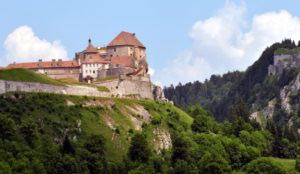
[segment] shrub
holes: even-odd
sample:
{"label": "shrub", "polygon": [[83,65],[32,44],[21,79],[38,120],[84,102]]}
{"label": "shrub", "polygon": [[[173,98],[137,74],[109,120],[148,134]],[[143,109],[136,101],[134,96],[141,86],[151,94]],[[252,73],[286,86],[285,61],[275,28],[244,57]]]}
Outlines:
{"label": "shrub", "polygon": [[136,134],[132,139],[130,148],[129,149],[129,157],[132,161],[147,162],[151,154],[151,150],[150,149],[147,141],[145,137],[141,134]]}
{"label": "shrub", "polygon": [[246,173],[249,174],[286,174],[288,173],[286,169],[285,169],[283,165],[268,158],[259,158],[257,159],[252,161],[246,165]]}

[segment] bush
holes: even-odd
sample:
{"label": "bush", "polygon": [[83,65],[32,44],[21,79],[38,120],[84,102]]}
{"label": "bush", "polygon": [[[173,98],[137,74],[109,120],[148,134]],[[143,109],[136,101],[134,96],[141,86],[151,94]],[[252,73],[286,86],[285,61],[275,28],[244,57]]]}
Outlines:
{"label": "bush", "polygon": [[151,149],[150,149],[147,141],[145,137],[141,134],[136,134],[132,139],[130,148],[129,149],[129,158],[133,161],[143,162],[147,162],[151,154]]}
{"label": "bush", "polygon": [[283,165],[268,158],[259,158],[257,159],[252,161],[246,165],[246,173],[249,174],[286,174],[288,173],[286,169],[285,169]]}

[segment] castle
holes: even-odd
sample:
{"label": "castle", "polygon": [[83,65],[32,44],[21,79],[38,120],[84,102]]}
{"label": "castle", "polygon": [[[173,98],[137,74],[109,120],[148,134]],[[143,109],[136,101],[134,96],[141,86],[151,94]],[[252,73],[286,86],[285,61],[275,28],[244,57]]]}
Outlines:
{"label": "castle", "polygon": [[105,47],[95,47],[92,43],[91,39],[88,40],[88,45],[83,51],[75,53],[75,56],[73,60],[67,61],[61,59],[49,61],[44,61],[41,59],[37,62],[13,63],[8,65],[6,69],[24,68],[43,74],[55,79],[71,79],[82,82],[92,83],[97,86],[106,87],[109,91],[108,93],[93,91],[96,89],[85,89],[81,87],[70,86],[66,87],[58,87],[48,86],[44,89],[43,85],[28,83],[24,83],[20,84],[15,82],[2,82],[2,92],[21,90],[22,91],[49,91],[59,93],[99,96],[112,97],[124,97],[148,99],[165,100],[162,89],[158,86],[152,85],[148,71],[148,67],[146,55],[146,48],[138,39],[134,33],[124,32],[124,31],[119,34]]}
{"label": "castle", "polygon": [[6,67],[9,69],[16,68],[23,68],[32,70],[38,73],[45,74],[54,79],[62,79],[71,78],[80,81],[92,83],[100,79],[104,79],[108,77],[120,77],[121,75],[128,76],[139,76],[150,80],[148,73],[148,66],[146,58],[146,48],[138,39],[134,33],[124,32],[124,31],[119,34],[105,47],[95,47],[92,43],[90,38],[86,49],[75,54],[75,58],[70,61],[65,61],[61,59],[49,61],[44,61],[40,58],[38,62],[14,63],[10,64]]}
{"label": "castle", "polygon": [[296,68],[300,68],[300,48],[289,49],[285,49],[281,48],[277,50],[276,50],[274,54],[274,63],[268,67],[268,75],[277,75],[282,73],[284,69]]}

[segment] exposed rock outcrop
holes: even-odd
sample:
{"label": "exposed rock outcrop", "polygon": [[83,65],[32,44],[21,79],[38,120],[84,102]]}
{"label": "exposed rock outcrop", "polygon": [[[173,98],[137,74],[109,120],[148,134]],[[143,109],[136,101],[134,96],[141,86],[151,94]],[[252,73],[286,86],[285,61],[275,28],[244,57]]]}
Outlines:
{"label": "exposed rock outcrop", "polygon": [[153,132],[155,136],[154,143],[154,149],[159,153],[164,149],[168,149],[172,147],[172,142],[170,134],[168,131],[158,128],[156,128]]}

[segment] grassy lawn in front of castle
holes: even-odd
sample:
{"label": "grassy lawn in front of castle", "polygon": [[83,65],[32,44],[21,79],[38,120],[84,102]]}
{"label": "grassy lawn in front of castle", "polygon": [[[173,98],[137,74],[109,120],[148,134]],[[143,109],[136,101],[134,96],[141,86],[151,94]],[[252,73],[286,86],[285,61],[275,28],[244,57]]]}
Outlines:
{"label": "grassy lawn in front of castle", "polygon": [[97,86],[93,84],[82,82],[80,82],[74,79],[70,78],[61,79],[57,80],[58,79],[53,79],[47,76],[47,75],[36,73],[33,71],[25,69],[3,69],[5,70],[0,70],[0,79],[3,80],[15,81],[26,82],[35,82],[47,84],[63,86],[61,85],[79,85],[92,87],[97,88],[98,91],[105,92],[110,92],[110,90],[104,86]]}
{"label": "grassy lawn in front of castle", "polygon": [[15,81],[28,82],[36,82],[48,84],[59,85],[63,85],[65,84],[61,82],[51,78],[46,75],[39,74],[29,70],[23,69],[3,69],[5,70],[0,70],[0,79],[3,80]]}

